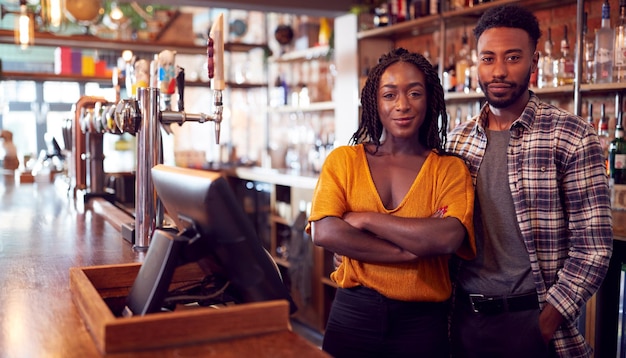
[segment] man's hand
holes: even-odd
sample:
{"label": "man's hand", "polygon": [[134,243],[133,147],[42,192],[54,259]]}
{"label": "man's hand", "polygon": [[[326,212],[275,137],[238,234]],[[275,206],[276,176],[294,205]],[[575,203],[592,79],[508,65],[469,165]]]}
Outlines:
{"label": "man's hand", "polygon": [[550,304],[546,304],[543,310],[540,315],[539,320],[539,327],[545,343],[547,346],[552,339],[555,332],[564,320],[563,316],[560,313],[555,307]]}

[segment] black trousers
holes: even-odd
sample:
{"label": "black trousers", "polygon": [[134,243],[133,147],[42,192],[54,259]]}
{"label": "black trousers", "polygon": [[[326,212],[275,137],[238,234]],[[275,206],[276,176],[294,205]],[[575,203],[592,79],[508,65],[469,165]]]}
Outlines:
{"label": "black trousers", "polygon": [[467,296],[460,295],[455,298],[453,313],[451,320],[451,350],[453,358],[548,358],[556,356],[553,349],[546,346],[542,338],[538,323],[540,311],[539,309],[533,309],[515,312],[505,312],[494,314],[477,313],[473,311],[471,304]]}
{"label": "black trousers", "polygon": [[414,302],[407,302],[389,299],[375,291],[364,287],[357,287],[348,289],[338,289],[330,313],[323,341],[323,350],[337,358],[345,357],[352,358],[407,357],[416,358],[423,357],[428,358],[449,357],[447,333],[447,319],[448,303]]}

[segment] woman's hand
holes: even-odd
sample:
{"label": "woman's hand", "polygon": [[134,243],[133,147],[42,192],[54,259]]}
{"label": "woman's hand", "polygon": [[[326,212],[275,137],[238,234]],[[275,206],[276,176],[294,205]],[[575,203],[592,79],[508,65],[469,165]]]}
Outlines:
{"label": "woman's hand", "polygon": [[[359,215],[364,213],[349,212],[344,215],[343,220],[347,222],[352,226],[359,229],[362,229],[362,223],[366,216],[367,215]],[[335,271],[341,264],[343,260],[343,256],[335,253],[333,255],[333,265]],[[443,218],[447,210],[447,206],[445,206],[440,208],[430,216],[433,218]]]}

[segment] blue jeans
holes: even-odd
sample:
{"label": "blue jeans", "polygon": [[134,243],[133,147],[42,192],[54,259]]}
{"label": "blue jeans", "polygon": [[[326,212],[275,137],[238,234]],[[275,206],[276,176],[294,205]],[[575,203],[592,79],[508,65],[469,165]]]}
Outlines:
{"label": "blue jeans", "polygon": [[413,358],[420,357],[434,358],[439,357],[448,357],[447,318],[448,303],[424,302],[408,302],[389,299],[375,291],[364,287],[356,287],[348,289],[338,289],[331,308],[323,342],[323,350],[336,358],[347,357],[352,358],[409,357]]}

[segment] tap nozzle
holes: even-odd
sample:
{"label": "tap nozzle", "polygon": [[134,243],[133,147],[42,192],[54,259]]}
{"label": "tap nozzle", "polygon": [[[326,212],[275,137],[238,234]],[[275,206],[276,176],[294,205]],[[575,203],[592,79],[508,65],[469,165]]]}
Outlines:
{"label": "tap nozzle", "polygon": [[213,115],[213,119],[215,126],[216,145],[220,143],[221,124],[223,117],[223,113],[222,90],[214,90],[213,93],[214,110]]}

